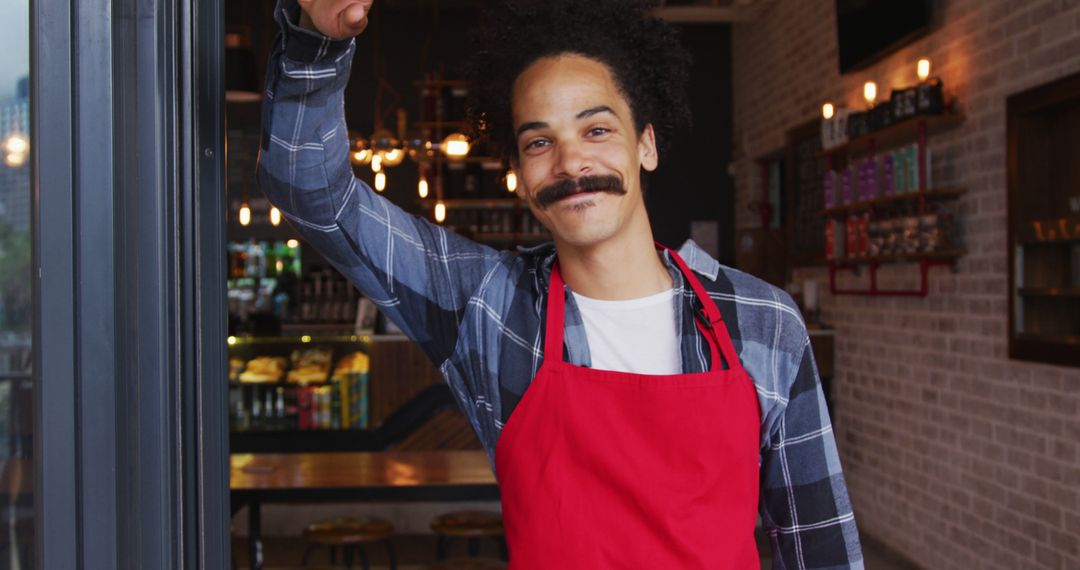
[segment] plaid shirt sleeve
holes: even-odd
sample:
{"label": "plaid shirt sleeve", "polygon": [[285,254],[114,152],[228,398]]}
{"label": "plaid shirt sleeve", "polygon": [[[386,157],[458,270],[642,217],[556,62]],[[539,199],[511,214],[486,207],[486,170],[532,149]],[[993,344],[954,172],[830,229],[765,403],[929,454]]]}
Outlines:
{"label": "plaid shirt sleeve", "polygon": [[344,90],[348,81],[355,44],[352,40],[334,41],[296,26],[300,10],[295,0],[279,0],[274,16],[281,30],[268,63],[258,173],[260,188],[299,233],[388,316],[438,364],[447,359],[457,342],[462,314],[471,294],[504,254],[461,237],[403,211],[355,177],[349,159],[349,138],[344,117]]}
{"label": "plaid shirt sleeve", "polygon": [[762,458],[761,512],[764,529],[772,544],[774,569],[863,569],[863,560],[856,526],[810,344],[803,329],[802,338],[806,339],[802,355],[783,408],[775,421]]}

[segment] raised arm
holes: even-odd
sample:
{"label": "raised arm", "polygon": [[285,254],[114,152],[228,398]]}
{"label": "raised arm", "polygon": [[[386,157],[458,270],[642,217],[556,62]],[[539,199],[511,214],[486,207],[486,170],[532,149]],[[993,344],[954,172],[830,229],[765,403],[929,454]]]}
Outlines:
{"label": "raised arm", "polygon": [[281,30],[268,64],[258,175],[260,188],[304,238],[367,296],[438,364],[447,358],[457,341],[460,319],[469,298],[504,253],[476,244],[401,210],[355,177],[348,157],[349,141],[344,116],[344,95],[355,45],[351,37],[364,29],[372,0],[303,0],[310,15],[294,0],[279,0],[274,13]]}

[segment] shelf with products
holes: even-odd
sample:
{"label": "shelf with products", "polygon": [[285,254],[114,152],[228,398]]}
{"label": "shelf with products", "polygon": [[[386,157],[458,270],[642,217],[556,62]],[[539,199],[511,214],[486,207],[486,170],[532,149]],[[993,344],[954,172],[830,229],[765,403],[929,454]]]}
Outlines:
{"label": "shelf with products", "polygon": [[296,240],[281,242],[253,240],[229,243],[230,275],[227,284],[230,335],[278,336],[296,327],[323,327],[325,332],[354,330],[369,327],[374,316],[374,309],[352,285],[313,249]]}
{"label": "shelf with products", "polygon": [[962,125],[966,118],[961,114],[953,112],[937,115],[919,115],[901,120],[875,131],[856,136],[841,144],[821,150],[819,155],[825,157],[839,157],[860,154],[858,153],[874,154],[883,150],[896,148],[908,144],[912,141],[952,130]]}
{"label": "shelf with products", "polygon": [[1069,366],[1080,366],[1080,249],[1080,169],[1075,160],[1080,151],[1080,77],[1078,73],[1009,97],[1006,104],[1007,124],[1007,155],[1009,271],[1009,355],[1013,358]]}
{"label": "shelf with products", "polygon": [[967,192],[964,188],[951,187],[930,189],[921,192],[917,191],[913,192],[876,197],[853,202],[849,204],[830,207],[821,211],[822,215],[829,217],[834,217],[871,210],[884,210],[898,206],[916,203],[920,200],[934,201],[939,200],[955,200]]}
{"label": "shelf with products", "polygon": [[[967,252],[962,246],[958,201],[966,192],[964,188],[932,186],[932,156],[927,141],[929,135],[957,128],[964,118],[957,114],[915,116],[901,120],[874,132],[854,137],[845,143],[821,151],[818,155],[826,158],[826,172],[822,182],[824,202],[820,215],[825,218],[825,258],[829,268],[831,292],[836,295],[889,296],[925,296],[929,294],[928,269],[935,266],[956,267],[956,261]],[[920,287],[913,290],[893,290],[880,288],[877,283],[877,269],[883,263],[909,263],[918,264]],[[838,272],[856,269],[861,266],[869,267],[869,284],[863,288],[842,288],[837,285]]]}
{"label": "shelf with products", "polygon": [[387,449],[433,430],[446,429],[446,414],[460,414],[457,403],[439,372],[417,345],[400,334],[322,336],[312,335],[269,337],[239,336],[229,338],[229,395],[231,427],[230,446],[235,452],[357,451]]}
{"label": "shelf with products", "polygon": [[368,410],[369,336],[315,337],[306,335],[298,337],[229,337],[229,369],[230,417],[233,431],[299,431],[322,429],[365,429],[368,424]]}
{"label": "shelf with products", "polygon": [[[446,209],[445,218],[441,223],[446,228],[465,237],[496,247],[531,246],[552,240],[551,235],[532,214],[528,207],[522,200],[516,198],[488,199],[455,199],[442,201]],[[424,200],[419,204],[424,211],[433,211],[437,202],[432,200]]]}

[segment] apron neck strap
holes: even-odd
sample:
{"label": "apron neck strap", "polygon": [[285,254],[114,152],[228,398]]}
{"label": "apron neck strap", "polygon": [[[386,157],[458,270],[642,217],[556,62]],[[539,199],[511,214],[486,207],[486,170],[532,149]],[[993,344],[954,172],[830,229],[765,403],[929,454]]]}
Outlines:
{"label": "apron neck strap", "polygon": [[[656,247],[668,251],[696,295],[701,307],[702,314],[695,316],[695,321],[699,329],[709,342],[711,355],[711,370],[721,370],[721,354],[729,369],[740,365],[720,311],[686,263],[675,251],[657,243]],[[561,362],[563,355],[565,300],[565,288],[557,258],[552,267],[548,291],[544,354],[545,360],[553,356]]]}

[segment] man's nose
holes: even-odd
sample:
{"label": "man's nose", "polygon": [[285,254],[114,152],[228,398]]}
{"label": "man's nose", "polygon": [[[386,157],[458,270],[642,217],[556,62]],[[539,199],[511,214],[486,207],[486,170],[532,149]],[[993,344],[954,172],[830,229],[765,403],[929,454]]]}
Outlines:
{"label": "man's nose", "polygon": [[560,142],[556,148],[557,158],[554,166],[556,170],[555,175],[561,178],[576,178],[590,173],[592,169],[592,160],[581,143],[576,141],[569,142]]}

